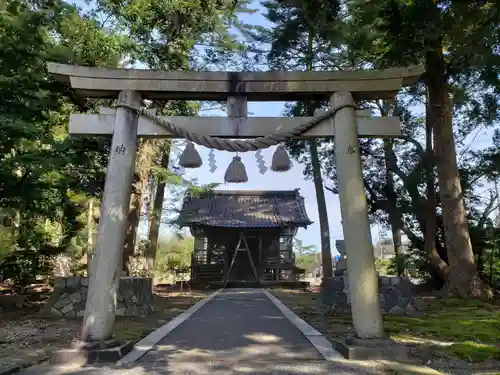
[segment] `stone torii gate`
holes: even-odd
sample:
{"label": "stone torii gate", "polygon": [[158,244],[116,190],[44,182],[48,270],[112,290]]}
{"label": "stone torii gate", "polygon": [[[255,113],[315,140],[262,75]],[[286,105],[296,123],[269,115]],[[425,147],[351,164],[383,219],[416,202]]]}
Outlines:
{"label": "stone torii gate", "polygon": [[295,118],[247,117],[246,101],[298,101],[306,99],[329,100],[333,108],[341,108],[329,118],[323,119],[314,127],[301,134],[300,138],[335,137],[335,153],[344,237],[347,250],[348,274],[354,328],[357,336],[364,339],[376,339],[384,337],[379,301],[378,287],[358,145],[358,137],[395,137],[400,135],[400,120],[393,117],[370,117],[369,112],[354,110],[355,100],[393,99],[401,88],[416,81],[423,72],[421,67],[400,68],[383,70],[332,72],[194,72],[94,68],[48,63],[48,70],[57,80],[69,84],[81,97],[118,99],[116,109],[104,108],[100,114],[73,114],[70,119],[69,134],[92,135],[112,135],[112,146],[109,160],[96,245],[93,271],[91,275],[82,332],[83,341],[104,341],[111,338],[116,306],[116,291],[120,275],[120,265],[125,237],[126,223],[137,148],[137,137],[179,137],[147,116],[137,115],[144,99],[237,101],[240,105],[238,111],[230,113],[231,118],[211,117],[161,117],[182,129],[205,136],[225,138],[255,138],[292,130],[311,118]]}

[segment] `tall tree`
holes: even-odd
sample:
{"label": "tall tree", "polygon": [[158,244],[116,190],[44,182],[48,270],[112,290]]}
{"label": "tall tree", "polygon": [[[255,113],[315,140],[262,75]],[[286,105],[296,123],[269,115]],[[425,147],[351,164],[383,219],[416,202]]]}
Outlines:
{"label": "tall tree", "polygon": [[[152,197],[152,206],[149,212],[149,223],[148,242],[146,252],[146,265],[148,274],[153,274],[155,267],[155,262],[158,246],[160,232],[161,220],[164,209],[165,192],[167,184],[176,185],[182,185],[184,180],[168,169],[172,148],[171,140],[166,140],[158,144],[155,166],[151,169],[150,182]],[[169,102],[161,110],[162,114],[169,115],[189,115],[193,116],[197,114],[199,106],[196,104],[188,102]]]}
{"label": "tall tree", "polygon": [[74,104],[72,94],[50,78],[45,69],[45,61],[50,60],[64,63],[97,66],[117,66],[128,47],[127,39],[109,30],[102,30],[92,18],[83,17],[76,8],[63,1],[40,2],[34,1],[8,1],[0,4],[0,119],[0,209],[12,218],[11,223],[14,228],[15,241],[11,256],[0,268],[16,278],[23,274],[33,276],[40,270],[43,257],[66,251],[85,225],[86,217],[85,206],[89,196],[99,196],[102,188],[108,142],[90,137],[74,139],[68,137],[65,129],[70,111],[85,111],[93,108],[87,103]]}
{"label": "tall tree", "polygon": [[[157,252],[163,206],[166,184],[166,180],[164,179],[156,178],[152,184],[154,188],[150,190],[154,193],[153,205],[150,211],[148,241],[146,253],[146,259],[147,269],[150,274],[154,274],[156,256]],[[168,169],[171,149],[171,142],[165,142],[159,149],[159,164],[161,168],[166,170]]]}
{"label": "tall tree", "polygon": [[[303,70],[310,71],[328,68],[334,60],[332,56],[336,40],[334,32],[336,19],[339,9],[339,4],[335,1],[315,0],[298,2],[293,0],[278,1],[272,0],[263,3],[267,11],[266,18],[275,25],[271,30],[261,30],[258,40],[271,44],[271,50],[267,55],[269,65],[280,70]],[[333,276],[328,216],[320,161],[318,155],[318,143],[314,139],[306,143],[302,142],[288,141],[288,145],[292,150],[306,146],[309,152],[319,214],[323,278],[329,278]],[[288,114],[294,116],[313,116],[316,109],[320,108],[322,103],[304,102],[289,108]]]}
{"label": "tall tree", "polygon": [[[166,8],[163,0],[154,0],[146,2],[125,2],[118,0],[99,0],[95,11],[106,14],[112,23],[125,27],[134,43],[135,51],[133,56],[149,68],[163,70],[205,69],[230,63],[229,58],[233,56],[232,52],[237,51],[244,52],[243,44],[237,41],[230,31],[230,26],[243,27],[236,18],[237,14],[251,11],[246,0],[241,1],[235,6],[226,2],[215,1],[172,2]],[[146,252],[146,266],[150,274],[153,270],[153,265],[156,251],[166,178],[173,176],[165,170],[161,173],[150,173],[152,169],[167,168],[161,164],[168,163],[170,148],[170,139],[146,143],[148,147],[140,148],[136,168],[136,181],[129,216],[129,226],[124,253],[124,264],[134,254],[136,247],[136,235],[140,212],[146,193],[147,180],[157,188],[149,190],[155,193],[155,197],[149,197],[154,203],[151,214],[149,241]],[[169,102],[155,102],[151,104],[165,115],[196,115],[199,105],[191,103],[171,101]],[[148,156],[161,154],[165,155],[153,158]],[[143,153],[145,158],[139,158]],[[139,166],[141,160],[145,161]]]}
{"label": "tall tree", "polygon": [[[467,119],[468,125],[488,125],[497,119],[500,84],[498,78],[499,10],[493,1],[474,2],[436,1],[428,0],[416,2],[403,0],[387,0],[376,2],[361,0],[348,1],[350,31],[352,36],[350,46],[355,54],[364,55],[366,63],[381,67],[422,63],[426,66],[425,82],[429,96],[428,116],[433,120],[432,127],[434,139],[434,158],[437,167],[440,199],[442,203],[446,245],[449,262],[448,286],[452,292],[463,296],[488,297],[489,293],[477,271],[471,243],[457,162],[453,129],[453,110]],[[459,122],[459,117],[455,117],[455,122]]]}

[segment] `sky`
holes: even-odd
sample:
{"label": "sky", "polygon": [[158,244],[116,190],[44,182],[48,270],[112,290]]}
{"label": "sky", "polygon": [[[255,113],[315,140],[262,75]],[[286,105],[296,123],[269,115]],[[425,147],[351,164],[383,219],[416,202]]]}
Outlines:
{"label": "sky", "polygon": [[[202,146],[196,146],[204,163],[202,167],[194,170],[186,170],[186,177],[195,177],[200,184],[217,183],[222,184],[216,189],[223,190],[290,190],[299,189],[301,195],[305,198],[306,211],[313,224],[305,228],[298,229],[297,237],[306,245],[314,245],[319,251],[321,248],[318,212],[314,184],[312,180],[305,180],[303,173],[304,167],[295,161],[290,171],[281,173],[273,172],[269,169],[275,146],[261,151],[268,170],[264,175],[260,174],[255,157],[255,152],[239,153],[245,165],[248,177],[248,183],[224,183],[224,175],[227,167],[235,154],[222,151],[215,151],[217,170],[213,173],[209,172],[208,159],[209,149]],[[328,213],[331,244],[331,248],[334,255],[338,253],[335,247],[335,241],[343,239],[340,210],[339,197],[326,190],[325,191]],[[250,117],[282,117],[285,109],[285,102],[248,102],[248,112]],[[264,17],[262,7],[256,2],[251,6],[260,10],[256,13],[242,15],[241,20],[246,23],[266,27],[273,26]],[[205,116],[227,116],[223,111],[208,111],[201,114]],[[379,227],[372,227],[372,238],[374,243],[379,237]],[[141,232],[145,232],[144,226]]]}
{"label": "sky", "polygon": [[[320,249],[320,234],[318,213],[314,185],[311,180],[305,180],[303,174],[303,166],[295,162],[291,171],[280,173],[273,172],[269,169],[264,175],[260,174],[257,165],[254,152],[239,153],[246,167],[249,181],[243,184],[224,184],[224,173],[234,154],[227,152],[215,151],[217,170],[213,173],[209,172],[208,159],[208,149],[197,146],[204,163],[202,167],[194,170],[186,170],[186,177],[195,177],[200,184],[217,183],[221,184],[218,189],[225,190],[243,189],[248,190],[287,190],[300,189],[301,195],[305,198],[306,210],[313,223],[306,229],[300,229],[297,236],[306,245],[313,245]],[[325,190],[328,211],[332,253],[336,254],[335,241],[343,238],[339,201],[337,196]],[[281,102],[248,102],[248,109],[249,116],[269,117],[276,116],[282,116],[285,103]],[[464,142],[471,150],[485,147],[491,144],[492,131],[480,129],[469,136]],[[246,14],[242,16],[242,21],[249,24],[267,27],[273,26],[262,16],[263,10],[257,0],[252,6],[260,11],[253,14]],[[380,237],[384,235],[381,231],[379,226],[374,225],[371,229],[373,243],[377,242]],[[274,148],[271,148],[261,151],[267,166],[269,167]],[[202,112],[202,115],[225,116],[222,111]],[[144,222],[140,229],[139,234],[144,236],[147,231]],[[83,1],[78,0],[76,5],[87,8]],[[164,235],[169,228],[164,224],[161,230]],[[492,187],[488,185],[483,188],[485,193]]]}
{"label": "sky", "polygon": [[[314,245],[320,250],[320,236],[318,212],[314,185],[312,180],[304,180],[303,166],[294,161],[292,169],[287,172],[272,172],[269,168],[264,175],[260,174],[255,157],[255,152],[239,153],[245,165],[248,177],[248,182],[242,184],[224,183],[224,175],[227,167],[235,154],[222,151],[215,151],[217,170],[213,173],[209,172],[208,159],[209,149],[201,146],[196,146],[200,153],[204,164],[201,168],[186,171],[187,176],[196,177],[200,184],[215,183],[220,183],[219,190],[287,190],[300,189],[300,193],[305,199],[306,210],[309,217],[314,223],[306,229],[299,229],[297,236],[306,245]],[[326,190],[325,193],[328,207],[329,223],[332,249],[334,249],[335,241],[343,238],[341,223],[339,201],[337,196]],[[274,103],[267,104],[263,103],[249,103],[249,111],[260,117],[278,117],[282,114],[284,107],[283,103],[278,104]],[[272,157],[275,147],[261,151],[268,168],[270,167]]]}
{"label": "sky", "polygon": [[[192,170],[186,170],[186,175],[197,178],[200,184],[217,183],[221,184],[217,189],[224,190],[285,190],[300,189],[300,193],[305,199],[306,208],[309,218],[314,222],[306,229],[300,229],[296,236],[303,241],[304,245],[313,245],[319,250],[321,250],[319,220],[314,184],[312,180],[305,180],[303,173],[304,166],[294,162],[291,170],[283,173],[273,172],[269,169],[264,175],[260,175],[255,158],[255,152],[240,153],[248,175],[248,182],[243,184],[224,183],[224,173],[234,154],[229,152],[215,151],[217,170],[213,173],[209,172],[208,159],[209,150],[201,146],[196,146],[205,164],[200,168]],[[337,195],[325,190],[328,214],[332,253],[336,255],[335,241],[343,238],[340,209],[340,203]],[[248,102],[248,116],[269,117],[279,117],[283,115],[285,102]],[[470,149],[485,147],[491,143],[491,131],[479,131],[476,136],[475,132],[465,141],[466,145],[472,142]],[[242,16],[242,20],[247,23],[267,27],[273,26],[262,16],[263,10],[254,14]],[[380,238],[388,235],[377,225],[371,225],[372,242],[375,244]],[[269,168],[274,147],[261,151],[267,166]],[[217,111],[201,113],[205,116],[226,116],[225,112]],[[262,10],[258,4],[253,7],[258,7]]]}

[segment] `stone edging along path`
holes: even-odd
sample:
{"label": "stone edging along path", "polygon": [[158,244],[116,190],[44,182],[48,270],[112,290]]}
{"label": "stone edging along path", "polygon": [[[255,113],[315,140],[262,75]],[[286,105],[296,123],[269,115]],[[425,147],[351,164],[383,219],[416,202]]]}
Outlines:
{"label": "stone edging along path", "polygon": [[268,297],[287,319],[299,330],[326,360],[343,359],[342,355],[333,349],[331,343],[319,332],[295,314],[276,297],[267,291],[263,289],[264,294]]}
{"label": "stone edging along path", "polygon": [[[132,350],[120,360],[115,365],[132,365],[155,346],[157,343],[185,321],[212,299],[221,293],[222,289],[215,292],[172,319],[172,320],[137,342]],[[287,307],[276,297],[267,291],[262,289],[262,291],[269,299],[292,324],[300,331],[322,356],[326,360],[332,362],[351,362],[344,358],[341,354],[334,350],[331,343],[319,332],[298,316]],[[393,371],[399,375],[438,375],[442,373],[425,366],[419,365],[400,363],[389,361],[377,361]],[[0,375],[8,375],[13,374],[26,368],[22,368],[10,369],[5,372],[0,373]]]}
{"label": "stone edging along path", "polygon": [[[266,295],[295,327],[300,331],[327,361],[336,362],[341,362],[350,361],[343,357],[340,353],[333,349],[332,344],[319,332],[298,316],[286,306],[276,297],[267,291],[266,290],[262,290]],[[418,364],[403,363],[399,362],[384,360],[378,360],[377,362],[382,364],[396,374],[401,375],[443,375],[442,373],[429,367]]]}
{"label": "stone edging along path", "polygon": [[0,375],[10,375],[15,374],[23,370],[32,366],[37,365],[50,359],[50,357],[48,356],[33,362],[29,362],[17,365],[12,366],[4,369],[0,369]]}
{"label": "stone edging along path", "polygon": [[211,294],[188,309],[175,317],[170,321],[136,343],[131,351],[118,361],[116,365],[123,365],[135,362],[153,348],[158,342],[186,320],[208,302],[219,294],[222,290],[221,289]]}
{"label": "stone edging along path", "polygon": [[[131,351],[120,360],[116,365],[125,364],[130,364],[136,361],[149,350],[151,350],[158,341],[183,322],[219,293],[222,290],[218,290],[203,299],[175,317],[165,324],[137,342]],[[50,355],[34,361],[29,361],[16,365],[0,368],[0,375],[10,375],[18,373],[26,369],[43,363],[51,359]]]}
{"label": "stone edging along path", "polygon": [[[278,298],[273,295],[266,290],[260,289],[280,311],[307,339],[312,344],[325,360],[332,362],[350,362],[339,353],[333,349],[332,344],[318,331],[298,316],[281,302]],[[162,339],[191,316],[213,298],[223,291],[222,289],[217,291],[179,315],[171,321],[146,337],[137,343],[132,351],[120,360],[116,365],[130,365],[139,360],[145,354],[149,351]],[[442,373],[428,367],[420,365],[402,363],[391,361],[377,361],[386,367],[399,375],[442,375]]]}

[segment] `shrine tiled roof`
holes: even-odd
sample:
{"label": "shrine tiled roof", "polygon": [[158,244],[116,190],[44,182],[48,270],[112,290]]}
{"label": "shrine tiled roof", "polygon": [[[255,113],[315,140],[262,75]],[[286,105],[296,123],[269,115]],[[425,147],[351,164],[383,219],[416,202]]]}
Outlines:
{"label": "shrine tiled roof", "polygon": [[304,200],[297,190],[288,191],[257,191],[247,190],[225,191],[214,191],[197,196],[188,195],[184,200],[182,210],[176,222],[181,226],[191,226],[195,225],[217,227],[252,228],[277,228],[287,226],[294,226],[305,227],[313,223],[308,217],[305,209]]}

